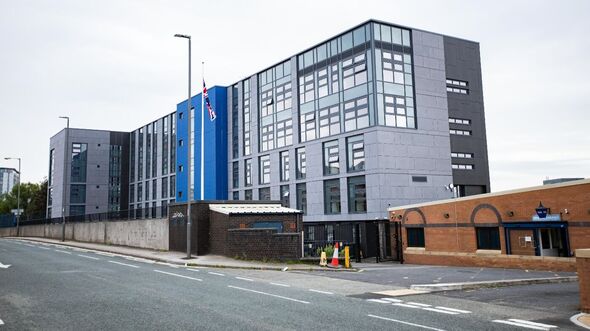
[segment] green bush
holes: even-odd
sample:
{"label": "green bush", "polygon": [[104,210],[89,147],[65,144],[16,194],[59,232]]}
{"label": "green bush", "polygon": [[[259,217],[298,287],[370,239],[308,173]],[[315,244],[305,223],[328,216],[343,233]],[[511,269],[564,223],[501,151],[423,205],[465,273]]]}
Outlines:
{"label": "green bush", "polygon": [[[325,245],[327,246],[317,248],[316,251],[317,256],[321,256],[321,252],[323,251],[326,252],[326,256],[328,259],[332,258],[334,251],[334,245]],[[338,256],[340,257],[344,257],[344,249],[339,247]]]}

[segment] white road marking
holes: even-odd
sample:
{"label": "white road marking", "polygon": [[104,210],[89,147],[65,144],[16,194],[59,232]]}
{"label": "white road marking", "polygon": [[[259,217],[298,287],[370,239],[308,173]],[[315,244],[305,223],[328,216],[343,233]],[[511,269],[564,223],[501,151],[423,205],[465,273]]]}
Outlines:
{"label": "white road marking", "polygon": [[104,252],[96,251],[95,251],[95,254],[106,256],[113,257],[116,255],[114,254]]}
{"label": "white road marking", "polygon": [[317,290],[313,289],[309,289],[309,291],[323,294],[333,295],[335,293],[330,292]]}
{"label": "white road marking", "polygon": [[461,313],[455,312],[434,308],[430,308],[426,307],[428,308],[423,308],[423,310],[426,310],[436,312],[452,315],[456,315]]}
{"label": "white road marking", "polygon": [[471,313],[471,311],[463,310],[459,309],[451,308],[440,306],[436,306],[437,309],[441,309],[450,311],[459,313],[463,313],[466,314]]}
{"label": "white road marking", "polygon": [[72,250],[80,252],[88,252],[88,250],[79,248],[72,248]]}
{"label": "white road marking", "polygon": [[422,307],[407,304],[403,303],[395,303],[392,305],[398,306],[410,308],[415,308],[417,309]]}
{"label": "white road marking", "polygon": [[264,292],[234,286],[230,285],[227,286],[230,288],[232,288],[240,290],[269,296],[283,299],[291,301],[305,304],[309,304],[310,302],[305,301],[287,297],[282,296]]}
{"label": "white road marking", "polygon": [[407,304],[409,304],[422,307],[431,307],[431,305],[421,303],[411,302],[407,302]]}
{"label": "white road marking", "polygon": [[243,280],[245,281],[254,282],[254,280],[252,279],[241,277],[234,277],[237,279]]}
{"label": "white road marking", "polygon": [[537,330],[549,330],[552,328],[556,328],[556,326],[550,325],[548,325],[545,327],[530,324],[528,324],[533,322],[526,323],[523,323],[517,322],[510,320],[493,320],[492,322],[504,324],[526,328]]}
{"label": "white road marking", "polygon": [[370,314],[368,316],[370,317],[388,321],[399,323],[403,324],[417,327],[430,330],[441,331],[445,331],[445,330],[437,328],[427,326],[409,322],[393,319],[379,316]]}
{"label": "white road marking", "polygon": [[83,257],[89,259],[96,260],[100,260],[100,259],[95,257],[79,254],[77,254],[78,256]]}
{"label": "white road marking", "polygon": [[531,325],[548,328],[557,328],[557,326],[553,325],[551,325],[535,322],[525,320],[517,319],[509,319],[509,321]]}
{"label": "white road marking", "polygon": [[54,251],[66,254],[71,254],[73,253],[65,251],[54,249]]}
{"label": "white road marking", "polygon": [[290,285],[286,284],[279,283],[275,283],[271,282],[270,284],[272,285],[284,287],[290,287]]}
{"label": "white road marking", "polygon": [[125,259],[134,261],[139,262],[151,264],[153,264],[156,262],[154,261],[142,258],[132,257],[124,257]]}
{"label": "white road marking", "polygon": [[202,282],[204,280],[196,278],[182,275],[168,272],[163,271],[154,269],[153,271],[156,272],[169,275],[178,277],[188,279],[199,281],[201,281]]}
{"label": "white road marking", "polygon": [[0,318],[0,326],[3,325],[4,325],[4,323]]}
{"label": "white road marking", "polygon": [[176,265],[170,263],[162,262],[157,261],[159,262],[154,262],[159,265],[163,265],[174,268],[180,268],[178,267],[180,266]]}
{"label": "white road marking", "polygon": [[128,264],[116,261],[109,260],[108,262],[111,263],[117,264],[121,265],[135,268],[139,268],[139,266]]}
{"label": "white road marking", "polygon": [[386,304],[391,302],[389,302],[384,300],[378,299],[367,299],[366,301],[379,303],[383,303]]}
{"label": "white road marking", "polygon": [[50,248],[46,247],[38,247],[38,248],[46,250],[50,250]]}
{"label": "white road marking", "polygon": [[30,247],[37,247],[35,246],[30,244],[26,244],[26,243],[23,245]]}
{"label": "white road marking", "polygon": [[0,268],[2,269],[6,269],[10,267],[12,265],[5,265],[0,262]]}
{"label": "white road marking", "polygon": [[379,299],[382,300],[393,303],[403,302],[402,300],[393,298],[383,298]]}
{"label": "white road marking", "polygon": [[224,274],[213,272],[208,272],[208,274],[210,274],[220,276],[226,276]]}
{"label": "white road marking", "polygon": [[189,268],[187,270],[195,272],[199,272],[201,271],[197,269],[193,269]]}

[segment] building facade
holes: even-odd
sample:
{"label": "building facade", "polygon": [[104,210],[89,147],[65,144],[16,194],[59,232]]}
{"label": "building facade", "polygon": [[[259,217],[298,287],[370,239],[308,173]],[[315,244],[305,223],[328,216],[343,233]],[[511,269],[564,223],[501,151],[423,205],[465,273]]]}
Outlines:
{"label": "building facade", "polygon": [[19,183],[20,174],[16,169],[12,168],[8,168],[0,167],[0,196],[10,193],[13,187]]}
{"label": "building facade", "polygon": [[128,205],[129,173],[129,133],[97,130],[79,129],[70,128],[62,130],[50,139],[50,156],[49,161],[47,214],[48,218],[62,217],[64,210],[66,216],[73,216],[117,211],[126,209]]}
{"label": "building facade", "polygon": [[[478,43],[378,21],[370,20],[226,87],[216,86],[209,90],[209,99],[217,114],[216,121],[205,119],[204,182],[204,200],[280,200],[286,206],[302,210],[304,223],[322,225],[321,233],[306,232],[306,240],[339,240],[331,224],[388,221],[387,207],[490,192],[479,47]],[[201,97],[199,93],[191,99],[194,111],[187,113],[187,99],[177,104],[176,111],[127,134],[128,192],[120,208],[141,209],[141,216],[154,216],[154,209],[176,201],[185,201],[189,194],[196,200],[201,199],[201,149]],[[52,138],[52,160],[64,159],[58,146],[64,146],[59,134]],[[54,209],[61,208],[60,189],[51,185]],[[187,149],[192,149],[192,163],[189,169],[187,162]],[[57,179],[61,170],[51,165],[50,171]],[[99,174],[90,166],[87,171],[107,178],[106,173]],[[187,175],[189,170],[193,180],[188,188]],[[193,126],[189,135],[187,128],[189,119]],[[453,184],[455,193],[445,189]]]}

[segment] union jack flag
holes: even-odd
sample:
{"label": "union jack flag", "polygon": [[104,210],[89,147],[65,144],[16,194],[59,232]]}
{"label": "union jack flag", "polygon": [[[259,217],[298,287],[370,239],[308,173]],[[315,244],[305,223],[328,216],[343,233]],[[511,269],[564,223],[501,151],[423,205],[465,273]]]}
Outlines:
{"label": "union jack flag", "polygon": [[216,119],[216,115],[210,103],[206,86],[204,79],[203,82],[203,96],[205,103],[206,106],[208,110],[209,116],[211,121],[213,121]]}

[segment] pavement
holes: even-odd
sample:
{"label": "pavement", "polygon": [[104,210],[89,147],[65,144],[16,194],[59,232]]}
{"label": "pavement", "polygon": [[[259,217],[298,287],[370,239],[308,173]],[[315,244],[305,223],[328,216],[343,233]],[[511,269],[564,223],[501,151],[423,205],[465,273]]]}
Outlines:
{"label": "pavement", "polygon": [[[334,330],[383,329],[408,330],[541,330],[583,330],[569,320],[571,311],[576,304],[571,299],[576,290],[575,283],[531,285],[522,287],[426,293],[396,297],[380,294],[386,291],[409,290],[404,286],[341,278],[347,275],[374,274],[380,279],[394,269],[368,270],[354,273],[340,272],[283,271],[247,269],[193,267],[47,242],[9,239],[0,239],[0,330],[64,330],[125,329],[133,330],[192,329],[224,330],[230,329],[283,330],[318,329]],[[412,271],[424,274],[436,274],[436,269],[418,269]],[[505,296],[508,301],[498,301]]]}

